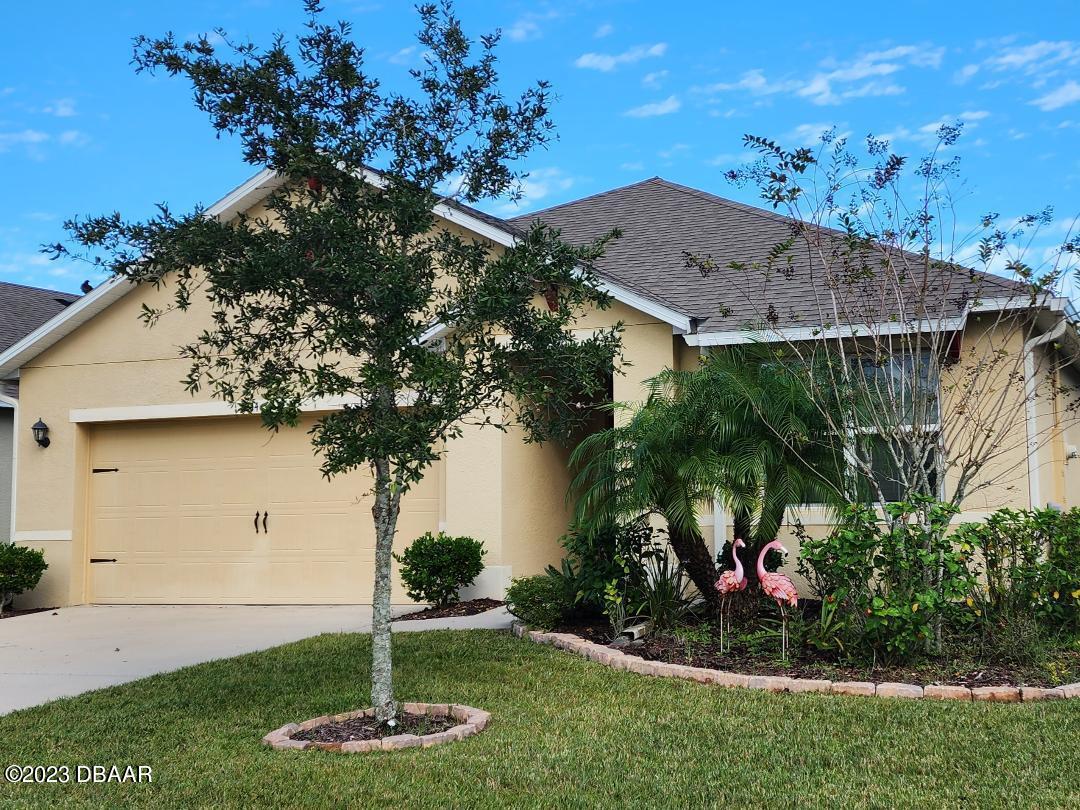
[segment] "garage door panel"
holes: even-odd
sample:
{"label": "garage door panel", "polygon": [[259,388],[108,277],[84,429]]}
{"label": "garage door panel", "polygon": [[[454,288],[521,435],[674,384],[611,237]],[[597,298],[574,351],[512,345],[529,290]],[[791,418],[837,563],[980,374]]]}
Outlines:
{"label": "garage door panel", "polygon": [[127,539],[127,546],[125,553],[142,558],[150,556],[167,557],[174,553],[177,543],[174,519],[169,515],[159,515],[139,514],[130,522],[131,534]]}
{"label": "garage door panel", "polygon": [[134,518],[123,515],[98,514],[93,522],[94,540],[94,557],[103,557],[125,552],[127,539],[134,534]]}
{"label": "garage door panel", "polygon": [[[371,522],[371,479],[365,469],[331,479],[323,479],[307,433],[310,417],[300,427],[269,436],[255,417],[116,424],[96,427],[91,439],[92,467],[117,467],[119,472],[92,475],[90,485],[90,557],[116,558],[119,562],[89,565],[90,599],[105,603],[370,603],[374,554],[374,529]],[[401,549],[417,535],[436,529],[440,510],[441,472],[437,467],[404,498],[396,547]],[[403,590],[395,583],[395,598],[402,598]],[[268,512],[265,533],[261,519]],[[256,530],[255,512],[261,513]]]}

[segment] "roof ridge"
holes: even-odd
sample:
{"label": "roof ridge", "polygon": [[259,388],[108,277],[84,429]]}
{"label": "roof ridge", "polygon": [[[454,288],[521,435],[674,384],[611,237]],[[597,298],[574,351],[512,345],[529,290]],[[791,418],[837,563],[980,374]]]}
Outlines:
{"label": "roof ridge", "polygon": [[22,284],[16,282],[0,281],[0,285],[14,287],[46,293],[53,295],[59,295],[70,296],[75,299],[81,297],[76,293],[71,293],[64,291],[30,285]]}
{"label": "roof ridge", "polygon": [[793,217],[787,216],[762,208],[733,200],[699,189],[657,177],[657,181],[669,188],[704,200],[704,201],[763,217],[771,221],[789,224],[796,222]]}
{"label": "roof ridge", "polygon": [[510,222],[527,218],[531,218],[568,206],[603,197],[632,188],[655,182],[667,182],[658,176],[654,176],[649,178],[591,194],[586,196],[555,205],[518,215],[509,219]]}

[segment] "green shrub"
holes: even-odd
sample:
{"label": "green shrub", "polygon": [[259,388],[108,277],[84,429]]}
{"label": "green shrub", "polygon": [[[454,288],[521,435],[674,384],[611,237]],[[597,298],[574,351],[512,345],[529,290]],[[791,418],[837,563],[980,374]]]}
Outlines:
{"label": "green shrub", "polygon": [[1034,510],[1001,509],[989,516],[984,522],[963,524],[957,528],[954,539],[964,547],[980,551],[984,564],[985,587],[973,590],[971,597],[984,632],[992,636],[1000,635],[1003,625],[1019,622],[1035,622],[1042,632],[1077,632],[1080,628],[1080,508],[1064,512],[1050,509]]}
{"label": "green shrub", "polygon": [[592,531],[575,527],[560,539],[566,554],[559,569],[549,566],[548,574],[559,579],[576,607],[586,613],[597,615],[605,612],[607,592],[612,581],[619,592],[624,592],[644,581],[646,561],[657,554],[653,538],[653,531],[647,521],[636,521],[629,524],[611,524]]}
{"label": "green shrub", "polygon": [[[965,601],[977,582],[970,555],[955,545],[946,532],[954,509],[947,504],[921,502],[888,504],[885,508],[888,520],[882,521],[871,507],[855,503],[844,508],[839,526],[824,539],[812,539],[797,527],[801,546],[799,570],[823,601],[822,621],[830,626],[807,629],[816,646],[833,646],[853,652],[861,650],[879,660],[896,661],[910,658],[936,645],[936,637],[943,624],[970,612]],[[926,523],[911,518],[921,513]]]}
{"label": "green shrub", "polygon": [[480,542],[467,536],[453,537],[441,532],[434,536],[429,532],[416,539],[401,555],[394,554],[394,558],[401,564],[400,574],[410,599],[422,602],[428,602],[441,607],[457,601],[460,589],[471,584],[483,569],[483,557],[486,551]]}
{"label": "green shrub", "polygon": [[559,625],[570,608],[564,588],[558,580],[548,575],[535,575],[533,576],[514,579],[506,594],[506,602],[509,611],[528,626],[535,629],[548,630]]}
{"label": "green shrub", "polygon": [[48,567],[42,551],[24,546],[18,546],[13,543],[0,543],[0,614],[14,597],[35,587]]}
{"label": "green shrub", "polygon": [[636,615],[650,619],[658,630],[675,627],[693,613],[695,591],[689,578],[673,553],[661,550],[646,561],[644,576],[639,583],[631,585],[629,591],[631,608]]}

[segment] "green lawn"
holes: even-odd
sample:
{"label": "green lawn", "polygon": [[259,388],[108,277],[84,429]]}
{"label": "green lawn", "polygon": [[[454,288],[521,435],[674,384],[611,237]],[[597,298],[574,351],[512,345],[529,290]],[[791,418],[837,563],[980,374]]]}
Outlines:
{"label": "green lawn", "polygon": [[258,743],[262,734],[284,723],[365,706],[369,640],[367,636],[331,635],[182,671],[0,717],[0,764],[149,764],[155,777],[152,785],[9,785],[0,780],[0,806],[241,806],[474,807],[503,805],[552,807],[741,805],[789,807],[854,806],[1080,806],[1080,701],[998,706],[801,695],[772,695],[620,673],[571,655],[496,632],[440,632],[399,634],[395,642],[399,698],[467,703],[494,713],[489,729],[472,739],[431,749],[360,755],[272,751]]}

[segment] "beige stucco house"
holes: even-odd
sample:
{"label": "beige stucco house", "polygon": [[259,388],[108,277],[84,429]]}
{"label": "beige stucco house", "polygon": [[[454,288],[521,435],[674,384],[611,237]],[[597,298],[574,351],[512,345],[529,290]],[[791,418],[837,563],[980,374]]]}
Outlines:
{"label": "beige stucco house", "polygon": [[[0,380],[17,380],[14,540],[44,549],[51,568],[26,605],[97,603],[369,603],[374,540],[366,476],[360,472],[324,481],[303,425],[271,436],[254,416],[236,415],[223,403],[186,393],[181,382],[188,368],[176,350],[199,332],[208,313],[195,304],[188,313],[167,315],[149,330],[138,317],[143,304],[164,304],[172,293],[116,280],[101,285],[0,355]],[[570,240],[589,239],[618,225],[624,233],[605,258],[600,271],[615,304],[610,310],[585,313],[576,327],[585,331],[622,321],[624,366],[614,380],[615,401],[639,401],[644,381],[666,367],[692,368],[710,347],[749,340],[732,309],[738,295],[723,278],[704,278],[686,265],[682,250],[760,254],[781,238],[776,216],[656,178],[539,213]],[[404,501],[397,540],[402,547],[428,529],[475,536],[487,545],[486,569],[474,587],[475,594],[501,596],[511,577],[539,572],[560,558],[559,538],[568,524],[566,450],[524,443],[516,433],[467,428]],[[972,507],[1080,502],[1068,448],[1080,440],[1063,426],[1027,482]],[[446,203],[435,210],[444,224],[508,246],[533,215],[504,220]],[[226,219],[257,207],[279,180],[264,171],[209,208],[208,214]],[[718,508],[701,520],[707,543],[731,535],[724,512]],[[49,447],[38,447],[28,425],[39,417],[49,426]],[[310,402],[308,420],[342,402]],[[1062,303],[1047,305],[1047,324],[1062,316]],[[1058,419],[1050,406],[1037,419]],[[399,587],[394,601],[408,601]]]}
{"label": "beige stucco house", "polygon": [[[4,282],[0,282],[0,354],[62,311],[79,297],[65,292]],[[15,488],[14,472],[15,468],[15,418],[18,395],[18,380],[0,380],[0,542],[10,542],[14,529],[12,504]]]}

